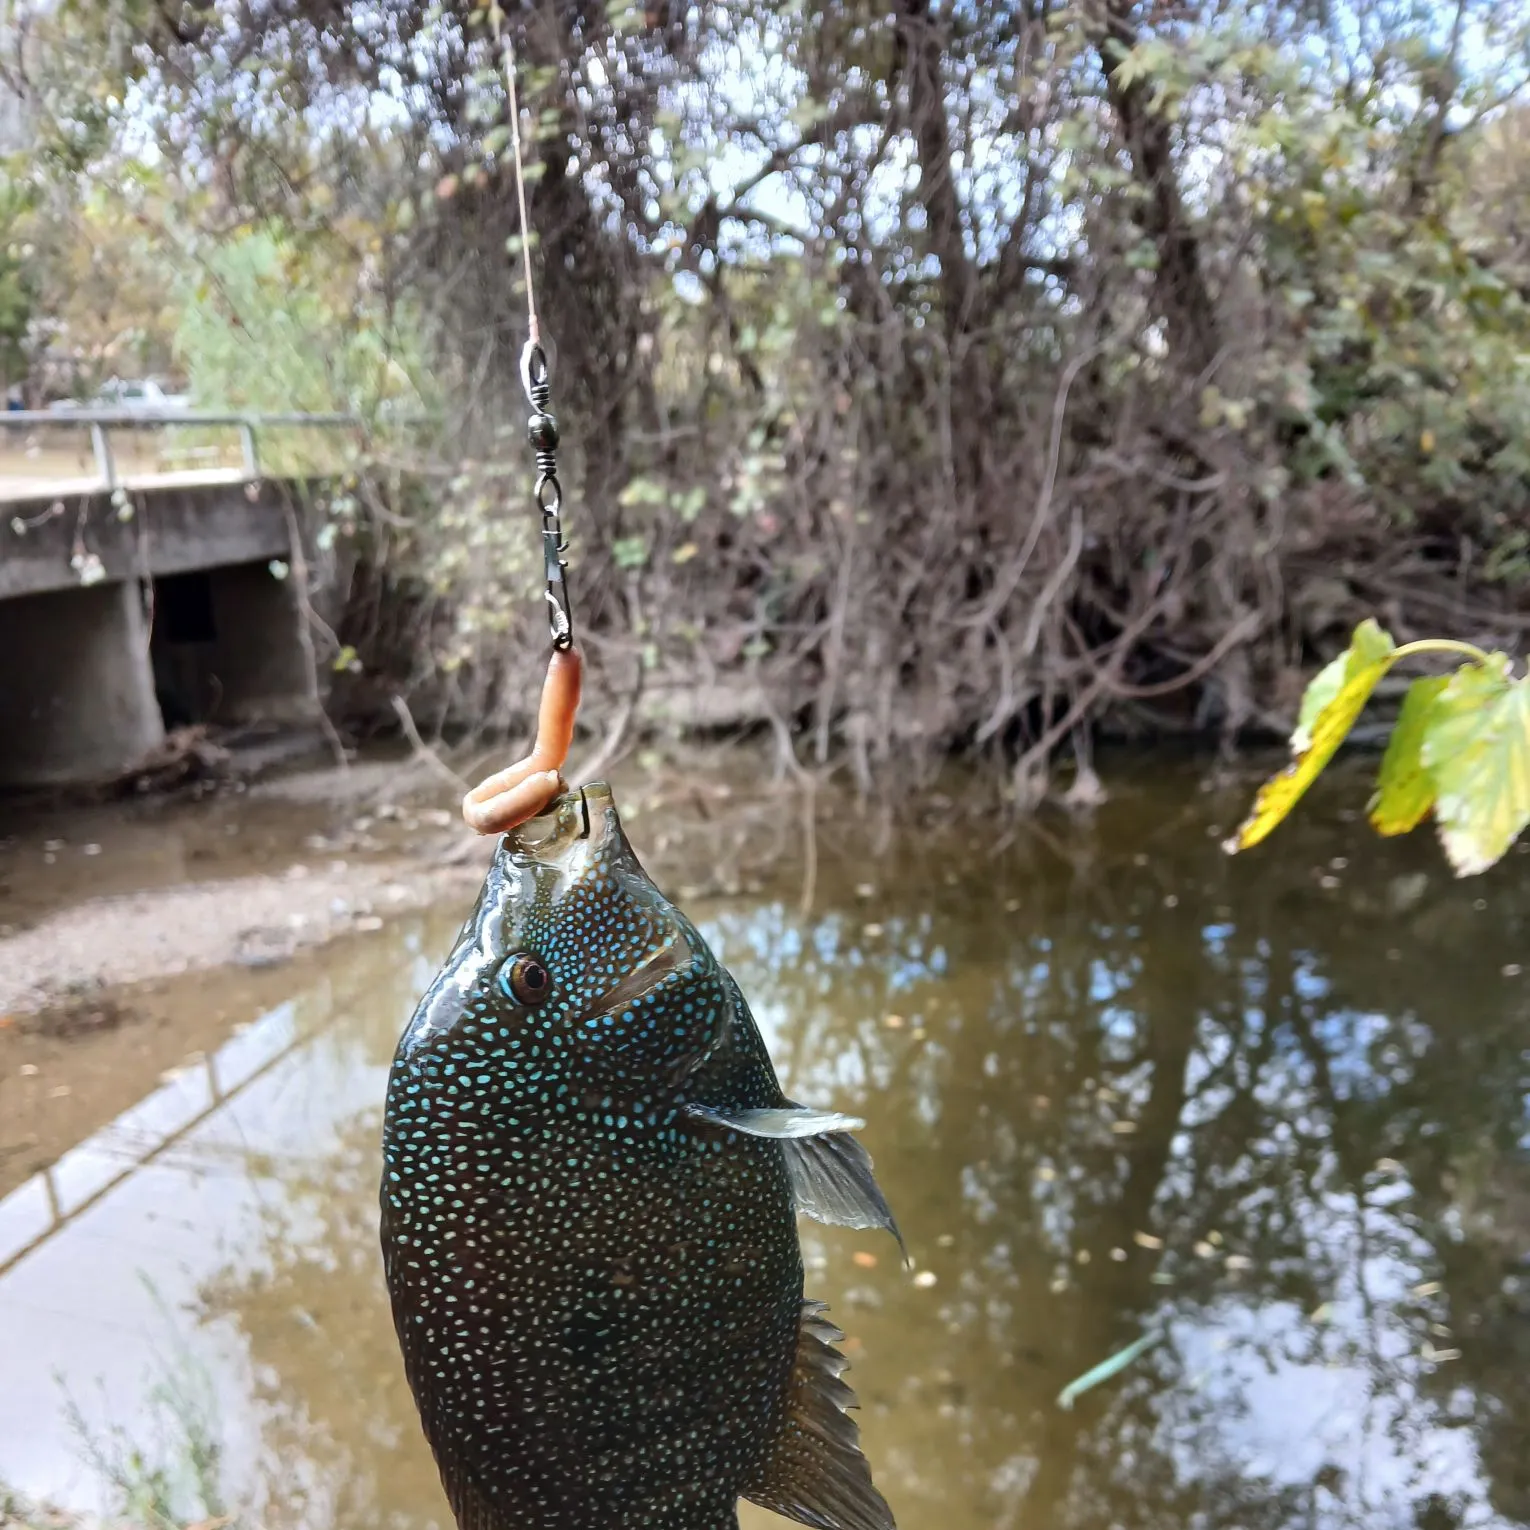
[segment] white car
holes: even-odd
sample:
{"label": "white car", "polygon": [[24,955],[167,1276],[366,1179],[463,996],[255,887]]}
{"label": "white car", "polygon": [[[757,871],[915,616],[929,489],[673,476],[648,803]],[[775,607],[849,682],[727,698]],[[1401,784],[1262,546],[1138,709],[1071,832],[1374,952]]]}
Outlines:
{"label": "white car", "polygon": [[138,379],[126,380],[113,378],[104,384],[89,401],[64,400],[50,406],[54,412],[72,412],[90,410],[110,410],[128,412],[171,412],[190,408],[189,395],[167,393],[155,379]]}

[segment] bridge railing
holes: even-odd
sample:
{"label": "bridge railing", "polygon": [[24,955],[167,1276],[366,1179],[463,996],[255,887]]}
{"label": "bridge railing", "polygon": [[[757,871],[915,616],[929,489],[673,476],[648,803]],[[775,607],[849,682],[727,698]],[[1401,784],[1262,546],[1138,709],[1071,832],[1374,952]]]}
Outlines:
{"label": "bridge railing", "polygon": [[[207,482],[252,481],[262,477],[258,432],[271,429],[364,430],[365,422],[357,415],[342,413],[263,413],[177,409],[96,409],[86,407],[40,411],[18,410],[0,411],[0,430],[26,433],[88,431],[96,474],[89,478],[7,473],[0,457],[0,497],[15,497],[19,488],[41,496],[64,489],[112,492],[125,485],[111,437],[112,432],[143,432],[161,430],[237,430],[241,461],[239,469],[214,469],[201,475]],[[196,473],[157,474],[180,483],[195,482]],[[217,456],[218,448],[202,448]]]}

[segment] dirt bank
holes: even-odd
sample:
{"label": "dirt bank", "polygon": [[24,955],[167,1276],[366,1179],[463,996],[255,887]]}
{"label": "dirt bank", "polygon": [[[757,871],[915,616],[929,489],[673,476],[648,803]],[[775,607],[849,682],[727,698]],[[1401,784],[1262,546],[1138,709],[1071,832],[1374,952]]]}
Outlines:
{"label": "dirt bank", "polygon": [[[350,932],[366,932],[393,916],[456,899],[465,909],[492,853],[492,843],[465,830],[449,787],[406,761],[380,760],[334,769],[297,771],[202,798],[186,797],[120,802],[87,809],[25,810],[0,824],[0,1018],[68,1006],[101,990],[225,966],[251,968],[278,963],[301,950]],[[620,783],[625,819],[643,824],[644,853],[654,871],[685,865],[694,891],[697,867],[713,867],[718,884],[728,891],[760,856],[746,853],[736,812],[727,829],[714,819],[717,807],[740,802],[722,776],[739,763],[720,758],[665,785],[640,770],[625,772]],[[754,828],[778,818],[767,793],[755,806]],[[698,854],[689,843],[698,828],[709,840]]]}
{"label": "dirt bank", "polygon": [[86,808],[7,803],[0,821],[0,1197],[156,1087],[165,1072],[219,1045],[229,1033],[321,976],[333,940],[375,940],[387,921],[439,903],[446,915],[468,908],[491,846],[465,834],[441,785],[430,786],[404,763],[367,761],[349,770],[294,772],[253,785],[235,783],[211,796],[136,799]]}
{"label": "dirt bank", "polygon": [[153,1090],[172,1071],[217,1048],[228,1034],[322,977],[337,942],[379,940],[387,922],[437,904],[448,918],[469,907],[491,845],[449,830],[443,808],[358,805],[355,782],[331,773],[323,784],[297,781],[292,792],[253,792],[226,800],[122,806],[101,815],[72,814],[21,823],[0,850],[0,1197]]}
{"label": "dirt bank", "polygon": [[0,940],[0,1017],[10,1018],[79,1002],[97,990],[222,966],[263,966],[283,961],[304,947],[319,944],[341,934],[379,929],[385,917],[425,907],[458,893],[466,899],[483,876],[478,858],[463,866],[428,867],[415,860],[330,861],[315,867],[299,862],[283,873],[240,877],[89,900]]}

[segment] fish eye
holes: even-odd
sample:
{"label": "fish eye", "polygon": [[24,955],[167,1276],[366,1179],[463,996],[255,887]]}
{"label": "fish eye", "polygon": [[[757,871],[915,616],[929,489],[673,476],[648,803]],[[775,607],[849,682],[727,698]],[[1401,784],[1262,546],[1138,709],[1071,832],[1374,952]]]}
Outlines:
{"label": "fish eye", "polygon": [[520,953],[511,957],[502,967],[498,981],[502,990],[518,1004],[529,1007],[534,1007],[544,1002],[551,992],[551,975],[543,962],[537,956],[527,953]]}

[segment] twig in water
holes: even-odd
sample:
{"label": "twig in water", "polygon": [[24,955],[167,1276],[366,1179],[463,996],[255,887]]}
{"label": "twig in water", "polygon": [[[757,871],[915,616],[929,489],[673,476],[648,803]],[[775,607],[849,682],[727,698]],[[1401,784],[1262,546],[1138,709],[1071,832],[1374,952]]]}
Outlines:
{"label": "twig in water", "polygon": [[811,911],[816,891],[817,863],[816,798],[818,778],[797,759],[786,720],[765,693],[767,716],[778,745],[778,757],[783,773],[788,773],[797,781],[802,793],[802,822],[804,837],[804,877],[799,911],[805,918]]}
{"label": "twig in water", "polygon": [[1114,1377],[1160,1341],[1163,1335],[1161,1330],[1154,1329],[1085,1373],[1063,1389],[1056,1399],[1058,1406],[1065,1411],[1070,1410],[1079,1396]]}
{"label": "twig in water", "polygon": [[803,884],[800,905],[800,913],[805,919],[811,912],[816,890],[817,864],[816,797],[817,781],[810,775],[805,775],[802,786],[802,817],[804,836],[804,863]]}

